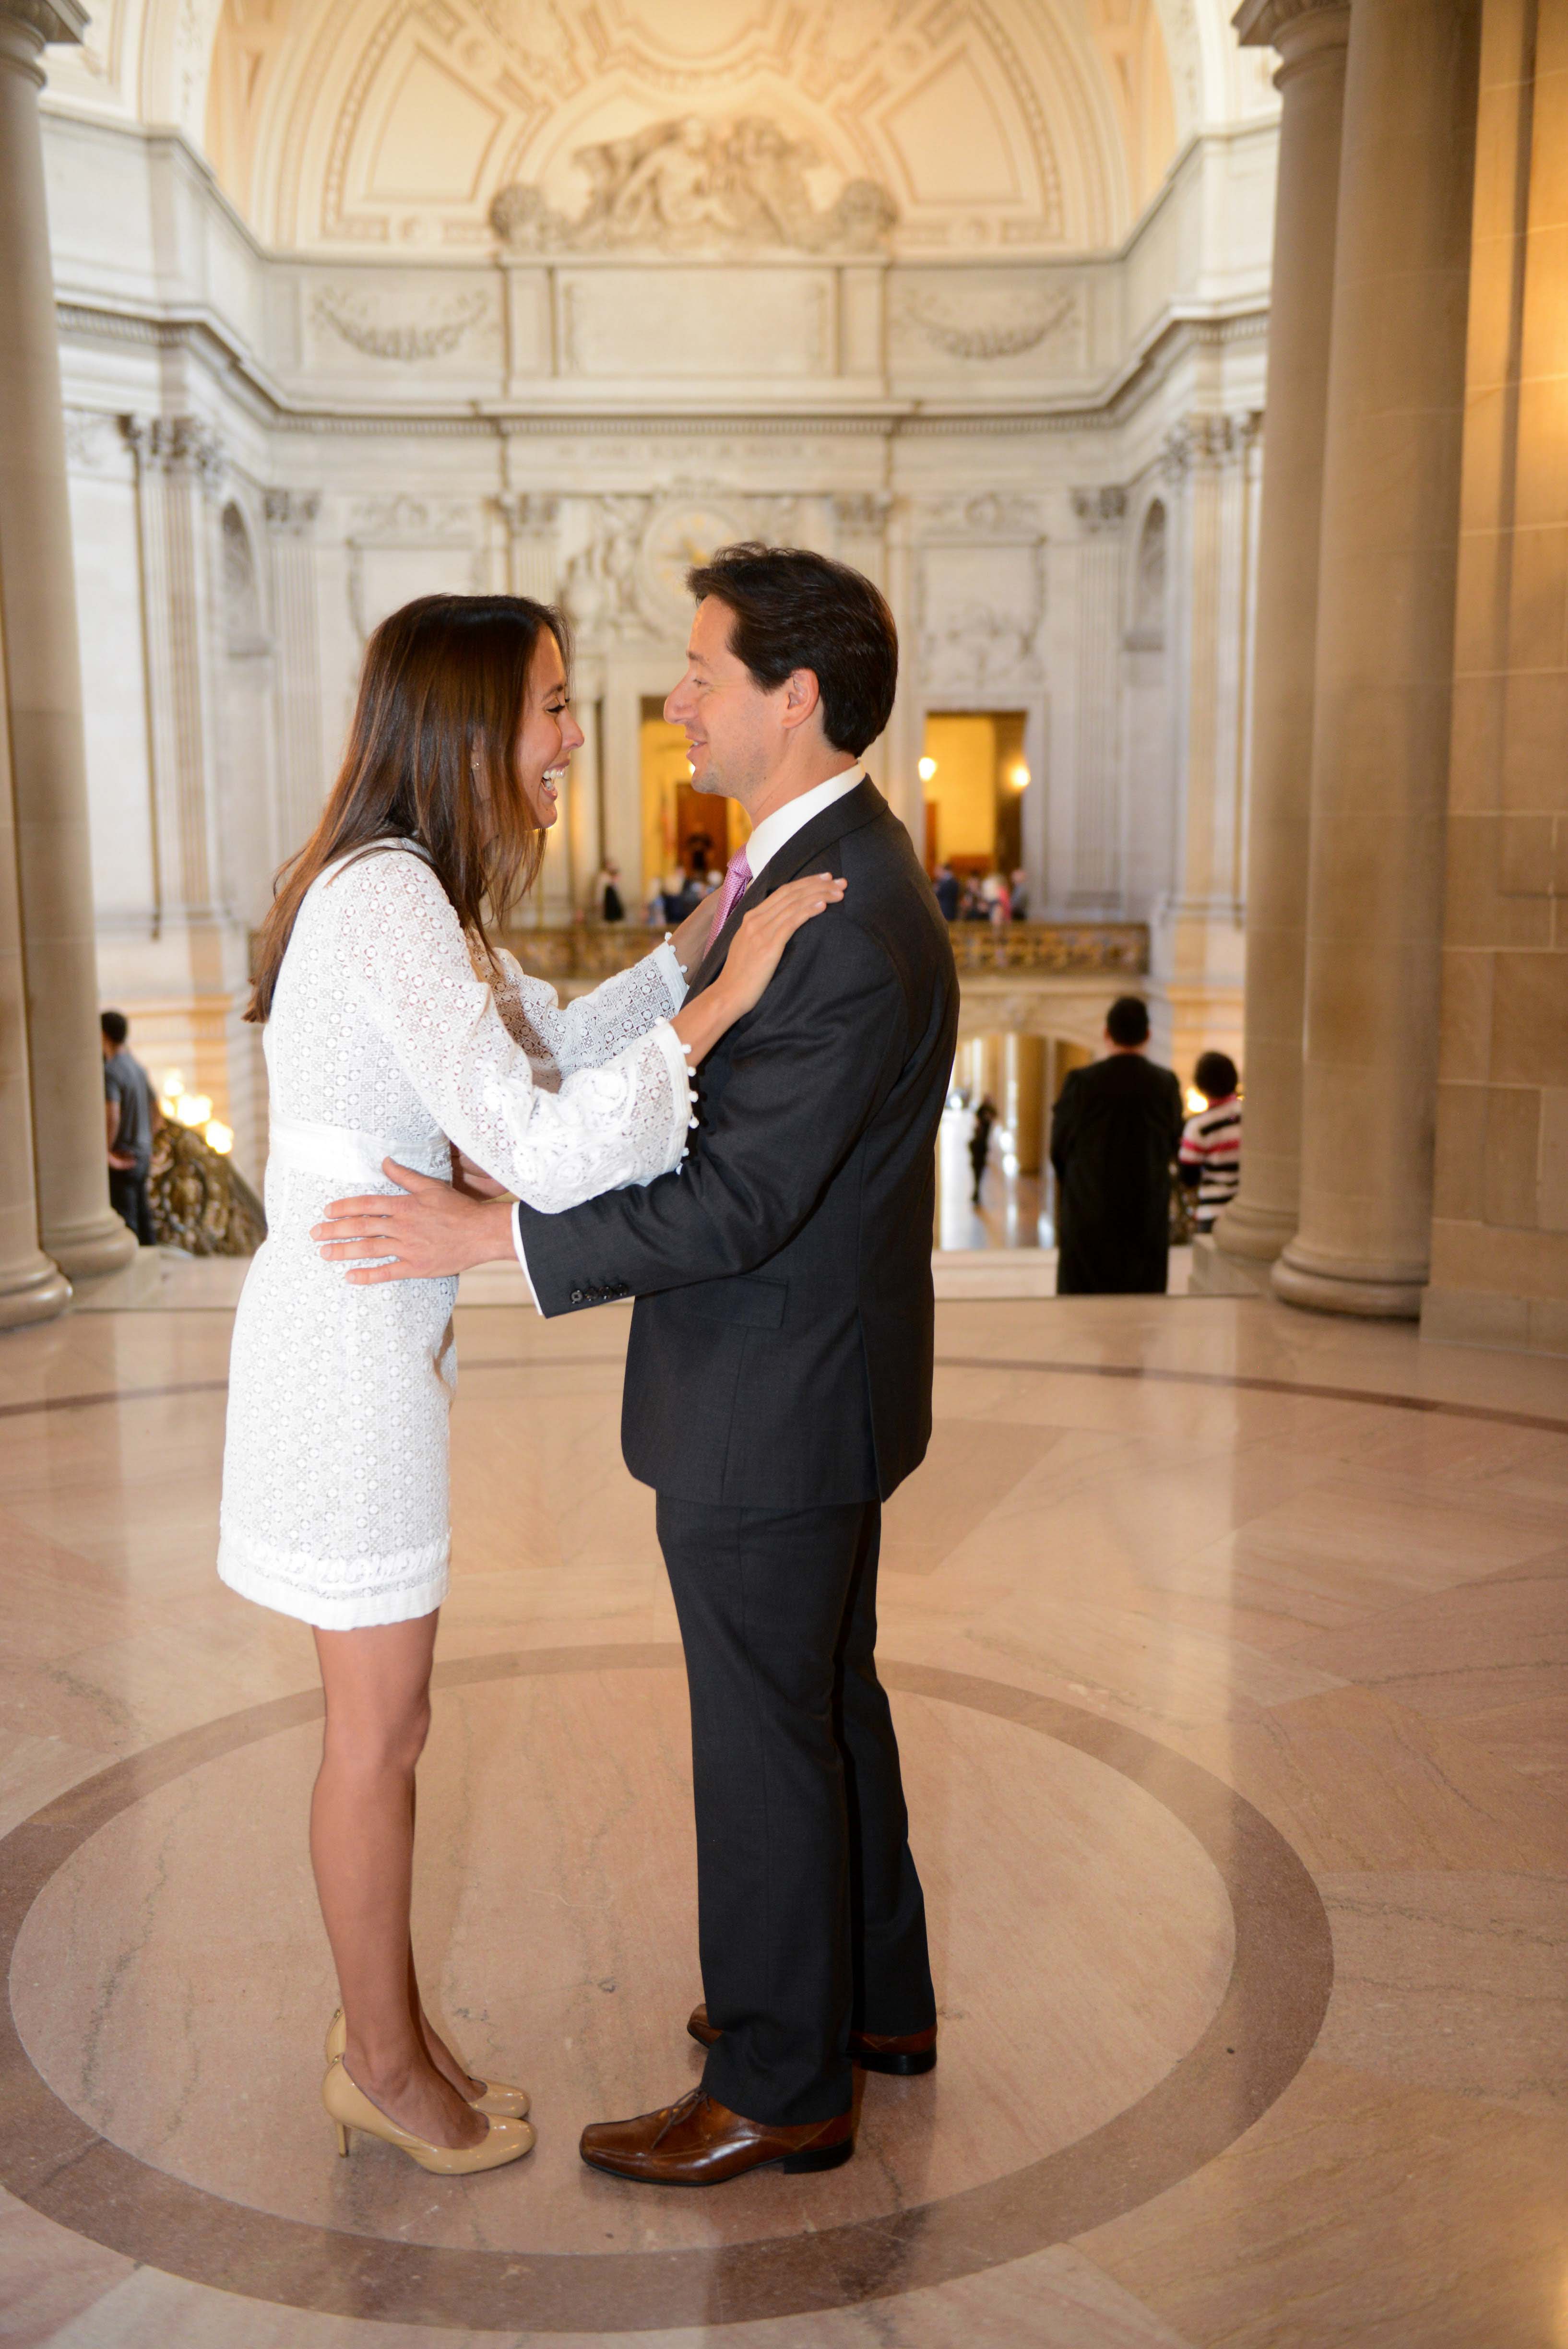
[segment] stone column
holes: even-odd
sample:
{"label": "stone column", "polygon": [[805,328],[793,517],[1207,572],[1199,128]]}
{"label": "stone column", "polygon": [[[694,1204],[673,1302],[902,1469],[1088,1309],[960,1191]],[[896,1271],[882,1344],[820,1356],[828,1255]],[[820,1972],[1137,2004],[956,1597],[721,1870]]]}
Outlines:
{"label": "stone column", "polygon": [[1244,711],[1252,607],[1260,412],[1246,408],[1231,413],[1193,411],[1168,434],[1163,464],[1172,513],[1172,551],[1176,571],[1174,688],[1179,827],[1174,894],[1161,910],[1153,938],[1154,973],[1168,1007],[1168,1035],[1157,1023],[1155,1049],[1188,1082],[1196,1055],[1207,1047],[1239,1052],[1242,995],[1241,858],[1245,779]]}
{"label": "stone column", "polygon": [[1234,19],[1242,45],[1274,46],[1283,60],[1274,78],[1282,100],[1269,333],[1267,436],[1263,453],[1246,894],[1245,1140],[1240,1195],[1219,1217],[1215,1237],[1224,1252],[1265,1262],[1275,1257],[1298,1227],[1307,876],[1322,489],[1345,61],[1351,9],[1341,0],[1248,0]]}
{"label": "stone column", "polygon": [[[21,920],[16,870],[16,844],[6,730],[0,726],[0,1330],[51,1318],[69,1301],[71,1288],[57,1267],[38,1247]],[[0,638],[0,688],[4,683],[4,643]]]}
{"label": "stone column", "polygon": [[1347,61],[1324,463],[1308,888],[1301,1218],[1272,1276],[1276,1292],[1292,1303],[1356,1314],[1416,1318],[1427,1276],[1431,1214],[1441,914],[1480,0],[1354,0]]}
{"label": "stone column", "polygon": [[1118,485],[1072,490],[1071,502],[1081,533],[1078,564],[1075,764],[1074,782],[1073,882],[1066,901],[1069,912],[1111,913],[1120,909],[1124,886],[1118,753],[1119,678],[1122,634],[1122,547],[1127,493]]}
{"label": "stone column", "polygon": [[318,619],[314,527],[319,512],[320,492],[277,489],[265,492],[265,511],[271,540],[273,596],[277,657],[278,737],[281,770],[279,862],[296,853],[313,832],[332,779],[324,763]]}
{"label": "stone column", "polygon": [[44,42],[80,39],[88,16],[78,0],[0,0],[0,616],[5,645],[7,705],[40,1235],[61,1270],[72,1278],[112,1271],[134,1256],[135,1237],[109,1206],[81,696],[59,361],[37,98]]}

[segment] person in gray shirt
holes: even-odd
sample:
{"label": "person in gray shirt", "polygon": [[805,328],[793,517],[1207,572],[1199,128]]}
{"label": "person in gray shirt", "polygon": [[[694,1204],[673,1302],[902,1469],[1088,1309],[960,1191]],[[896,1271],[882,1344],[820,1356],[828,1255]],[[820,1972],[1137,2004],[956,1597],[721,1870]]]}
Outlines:
{"label": "person in gray shirt", "polygon": [[119,1010],[104,1010],[99,1017],[104,1067],[109,1177],[111,1205],[145,1247],[157,1245],[147,1188],[153,1137],[160,1121],[148,1074],[128,1050],[129,1023]]}

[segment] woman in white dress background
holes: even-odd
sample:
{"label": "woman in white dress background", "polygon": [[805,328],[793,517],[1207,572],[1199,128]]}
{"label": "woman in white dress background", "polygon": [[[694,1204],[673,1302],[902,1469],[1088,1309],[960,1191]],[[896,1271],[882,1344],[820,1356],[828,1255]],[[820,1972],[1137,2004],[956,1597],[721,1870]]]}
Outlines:
{"label": "woman in white dress background", "polygon": [[415,1767],[428,1731],[432,1645],[448,1577],[447,1422],[454,1378],[452,1279],[360,1286],[321,1259],[309,1232],[345,1185],[391,1192],[384,1161],[451,1180],[453,1145],[483,1173],[546,1212],[670,1170],[683,1156],[691,1117],[689,1071],[762,993],[791,934],[842,891],[825,875],[781,889],[743,920],[720,979],[684,1010],[685,978],[705,948],[712,899],[639,965],[566,1007],[492,942],[491,931],[535,878],[567,760],[584,738],[570,714],[562,622],[528,598],[428,596],[390,616],[369,639],[345,761],[315,834],[284,871],[260,943],[251,1019],[264,1022],[271,1103],[266,1240],[254,1261],[235,1315],[218,1570],[234,1590],[313,1625],[327,1702],[323,1757],[311,1810],[311,1855],[343,2003],[329,2037],[324,2098],[345,2152],[350,2126],[398,2143],[427,2168],[465,2172],[514,2159],[533,2144],[525,2095],[469,2075],[425,2015],[410,1942]]}

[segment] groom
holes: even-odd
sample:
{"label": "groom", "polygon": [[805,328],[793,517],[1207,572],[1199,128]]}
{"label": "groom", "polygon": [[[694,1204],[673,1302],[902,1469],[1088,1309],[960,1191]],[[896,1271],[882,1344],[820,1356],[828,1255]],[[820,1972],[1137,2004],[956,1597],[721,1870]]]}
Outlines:
{"label": "groom", "polygon": [[[852,2064],[908,2075],[935,2064],[936,2023],[921,1889],[909,1848],[898,1748],[874,1654],[881,1503],[924,1457],[931,1425],[934,1145],[954,1054],[958,990],[946,926],[905,831],[857,762],[891,712],[898,658],[892,615],[870,581],[816,553],[732,545],[688,574],[698,605],[684,675],[665,709],[687,732],[695,788],[739,799],[753,822],[748,844],[732,862],[693,995],[713,981],[743,912],[794,876],[826,870],[848,881],[844,904],[797,932],[768,991],[710,1053],[700,1072],[701,1133],[678,1172],[556,1215],[473,1199],[400,1170],[385,1278],[429,1278],[517,1252],[545,1316],[635,1296],[621,1428],[627,1466],[657,1491],[657,1523],[685,1648],[691,1709],[703,2004],[687,2026],[708,2051],[701,2088],[658,2112],[585,2129],[581,2155],[592,2166],[637,2181],[706,2186],[764,2166],[825,2170],[852,2156]],[[331,1209],[351,1229],[356,1201]]]}

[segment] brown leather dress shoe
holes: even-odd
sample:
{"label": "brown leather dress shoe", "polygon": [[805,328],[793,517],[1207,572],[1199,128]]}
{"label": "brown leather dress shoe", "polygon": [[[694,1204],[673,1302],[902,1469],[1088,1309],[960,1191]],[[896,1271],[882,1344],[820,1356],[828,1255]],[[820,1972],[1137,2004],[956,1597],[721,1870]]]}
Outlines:
{"label": "brown leather dress shoe", "polygon": [[820,2123],[789,2127],[764,2124],[742,2117],[697,2088],[669,2107],[624,2121],[591,2125],[583,2131],[579,2153],[587,2165],[636,2182],[691,2187],[718,2184],[761,2168],[778,2167],[789,2173],[827,2170],[846,2162],[854,2152],[852,2116],[848,2112]]}
{"label": "brown leather dress shoe", "polygon": [[[917,2033],[897,2035],[854,2033],[849,2038],[850,2059],[864,2069],[888,2075],[908,2076],[929,2073],[936,2065],[937,2024]],[[709,2021],[705,2002],[694,2007],[687,2025],[689,2034],[703,2047],[713,2047],[723,2034]]]}

